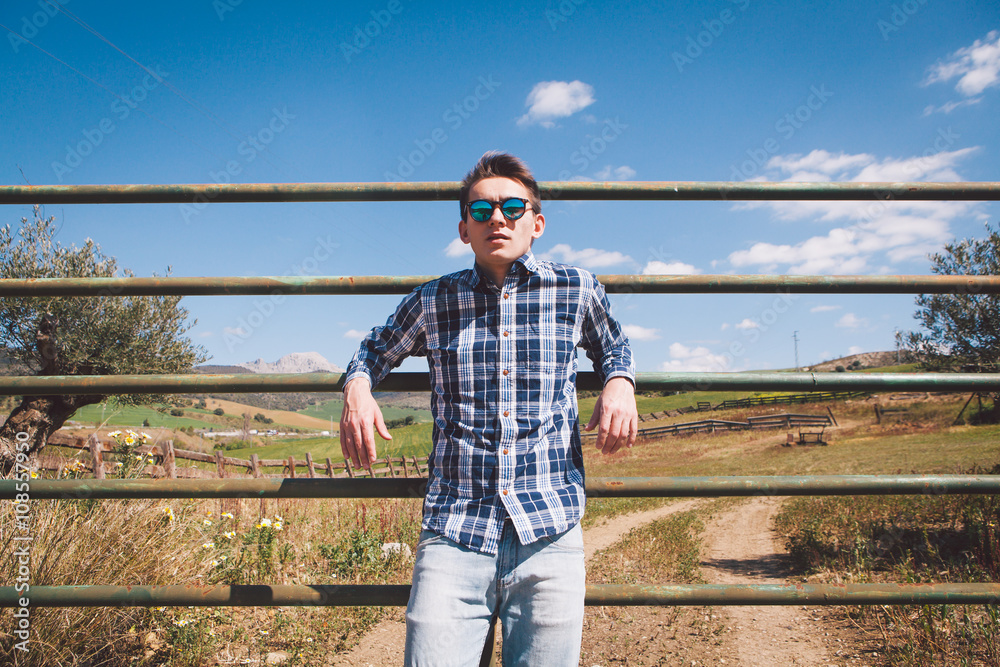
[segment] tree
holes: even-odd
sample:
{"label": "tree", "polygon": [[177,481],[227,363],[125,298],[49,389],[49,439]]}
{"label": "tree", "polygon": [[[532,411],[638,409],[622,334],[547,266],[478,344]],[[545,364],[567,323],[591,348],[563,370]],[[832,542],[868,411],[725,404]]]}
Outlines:
{"label": "tree", "polygon": [[[111,293],[96,297],[0,298],[0,356],[6,356],[13,371],[18,374],[59,375],[165,374],[186,372],[207,358],[205,351],[184,335],[196,322],[187,323],[188,311],[179,306],[180,297],[139,297],[117,296]],[[98,244],[88,238],[83,247],[63,246],[55,239],[55,217],[43,218],[40,207],[34,206],[32,221],[23,217],[16,235],[8,224],[0,229],[0,278],[13,279],[56,277],[132,277],[132,271],[119,268],[116,259],[103,254]],[[16,438],[29,443],[29,457],[38,454],[49,438],[79,407],[107,400],[105,395],[24,396],[0,429],[0,475],[8,476],[15,463]],[[130,396],[117,398],[123,403],[147,402],[151,397]]]}
{"label": "tree", "polygon": [[[927,369],[940,371],[955,370],[996,372],[1000,359],[1000,297],[996,294],[984,294],[971,290],[956,294],[921,294],[915,300],[918,309],[914,316],[922,325],[924,331],[899,334],[899,343],[918,358]],[[930,255],[933,273],[941,275],[1000,275],[1000,230],[992,229],[986,224],[986,239],[966,239],[946,245],[943,252]]]}

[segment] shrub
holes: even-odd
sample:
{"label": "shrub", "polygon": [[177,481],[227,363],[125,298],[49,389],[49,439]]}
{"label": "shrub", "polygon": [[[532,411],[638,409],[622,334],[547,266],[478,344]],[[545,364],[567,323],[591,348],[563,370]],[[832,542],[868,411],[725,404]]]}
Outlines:
{"label": "shrub", "polygon": [[184,410],[179,408],[172,408],[170,411],[170,415],[173,416],[178,417],[182,417],[184,414]]}
{"label": "shrub", "polygon": [[219,407],[214,410],[213,413],[214,414],[218,416],[222,416],[226,413],[225,412],[223,408]]}

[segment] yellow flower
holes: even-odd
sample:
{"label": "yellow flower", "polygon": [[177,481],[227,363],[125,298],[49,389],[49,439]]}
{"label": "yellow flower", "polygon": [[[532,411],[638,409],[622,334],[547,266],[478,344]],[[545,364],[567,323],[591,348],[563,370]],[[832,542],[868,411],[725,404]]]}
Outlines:
{"label": "yellow flower", "polygon": [[150,440],[151,438],[151,436],[144,432],[141,432],[140,434],[143,440]]}
{"label": "yellow flower", "polygon": [[271,519],[266,518],[262,518],[260,522],[257,526],[258,528],[267,527],[271,527],[272,523]]}
{"label": "yellow flower", "polygon": [[224,537],[231,540],[235,537],[236,533],[235,531],[229,531],[224,533]]}
{"label": "yellow flower", "polygon": [[283,530],[283,524],[280,522],[278,522],[274,524],[274,530],[279,531]]}
{"label": "yellow flower", "polygon": [[259,631],[261,635],[268,635],[269,633],[269,631],[265,630],[261,630]]}
{"label": "yellow flower", "polygon": [[201,545],[203,549],[208,550],[209,550],[215,547],[215,546],[213,542],[206,542]]}
{"label": "yellow flower", "polygon": [[222,518],[234,519],[234,517],[232,513],[226,512],[221,515]]}
{"label": "yellow flower", "polygon": [[130,433],[124,440],[124,442],[129,445],[131,445],[135,444],[135,439]]}
{"label": "yellow flower", "polygon": [[38,473],[33,471],[30,475],[32,479],[35,479],[39,477]]}
{"label": "yellow flower", "polygon": [[203,525],[207,526],[211,526],[212,525],[212,521],[210,519],[207,519],[203,520]]}
{"label": "yellow flower", "polygon": [[121,431],[114,431],[107,434],[109,438],[110,437],[115,438],[121,435]]}
{"label": "yellow flower", "polygon": [[210,564],[213,567],[217,567],[219,564],[220,566],[220,561],[216,560],[213,559]]}
{"label": "yellow flower", "polygon": [[181,627],[187,626],[190,622],[189,620],[185,619],[174,620],[174,625]]}

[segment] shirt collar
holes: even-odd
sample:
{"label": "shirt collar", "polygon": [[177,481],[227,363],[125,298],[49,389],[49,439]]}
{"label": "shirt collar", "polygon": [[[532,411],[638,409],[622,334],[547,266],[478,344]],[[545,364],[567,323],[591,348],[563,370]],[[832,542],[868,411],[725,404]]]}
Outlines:
{"label": "shirt collar", "polygon": [[[512,268],[517,269],[519,265],[528,273],[536,273],[539,268],[538,262],[530,249],[526,253],[517,259],[514,263]],[[474,263],[470,277],[470,282],[472,286],[480,285],[487,286],[493,283],[481,270],[478,263]]]}

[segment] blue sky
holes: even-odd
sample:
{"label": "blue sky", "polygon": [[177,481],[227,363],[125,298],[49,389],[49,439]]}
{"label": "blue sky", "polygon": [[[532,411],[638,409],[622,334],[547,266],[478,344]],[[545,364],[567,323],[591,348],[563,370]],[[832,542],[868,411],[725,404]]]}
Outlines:
{"label": "blue sky", "polygon": [[[1000,77],[1000,6],[995,1],[790,3],[731,0],[662,3],[598,2],[498,3],[452,2],[268,3],[233,0],[141,4],[116,2],[7,1],[0,9],[0,80],[3,89],[0,182],[7,185],[236,182],[455,181],[488,149],[507,150],[524,158],[540,180],[998,180]],[[984,222],[996,223],[997,204],[970,202],[556,202],[546,203],[547,227],[534,252],[604,273],[756,273],[835,274],[928,273],[928,254],[955,237],[982,236]],[[139,276],[172,269],[174,275],[438,275],[468,267],[473,259],[456,241],[458,212],[454,202],[46,206],[60,222],[60,242],[80,244],[89,236]],[[801,295],[780,304],[774,295],[614,295],[613,310],[632,337],[639,370],[720,371],[791,367],[795,331],[802,365],[861,351],[893,349],[893,330],[914,328],[912,296]],[[191,336],[222,365],[312,350],[345,367],[364,332],[383,321],[401,297],[317,297],[186,297],[183,302],[197,321]],[[0,224],[16,225],[31,207],[2,206]],[[421,370],[420,359],[403,368]]]}

